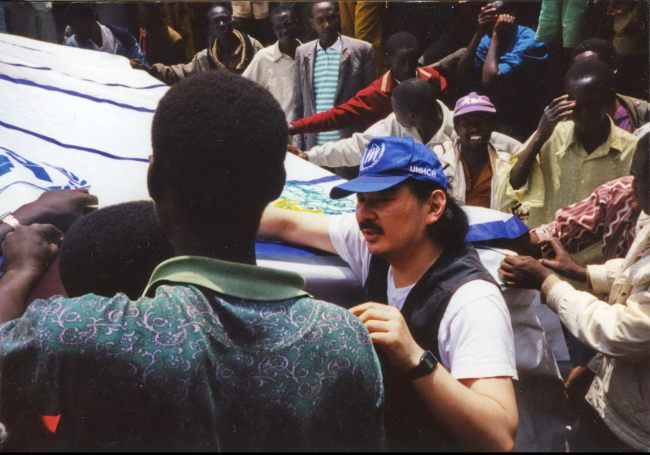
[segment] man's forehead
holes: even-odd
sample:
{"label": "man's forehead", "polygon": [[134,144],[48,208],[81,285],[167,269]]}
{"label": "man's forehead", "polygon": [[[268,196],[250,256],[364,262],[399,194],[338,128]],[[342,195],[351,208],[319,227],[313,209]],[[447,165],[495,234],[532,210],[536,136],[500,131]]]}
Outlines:
{"label": "man's forehead", "polygon": [[214,17],[221,16],[228,16],[232,15],[230,13],[225,7],[221,6],[215,6],[209,11],[208,16],[212,18]]}
{"label": "man's forehead", "polygon": [[328,14],[335,13],[336,9],[332,3],[328,2],[320,2],[313,6],[313,11],[314,15],[319,14]]}

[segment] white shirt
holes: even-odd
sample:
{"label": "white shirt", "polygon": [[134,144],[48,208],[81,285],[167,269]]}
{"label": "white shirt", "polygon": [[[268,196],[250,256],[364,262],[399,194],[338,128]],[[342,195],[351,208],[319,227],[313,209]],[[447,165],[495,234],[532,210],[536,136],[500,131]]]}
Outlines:
{"label": "white shirt", "polygon": [[112,54],[116,53],[116,44],[115,37],[111,30],[107,27],[102,24],[99,24],[101,30],[102,38],[102,45],[100,48],[91,38],[89,41],[94,50],[103,51]]}
{"label": "white shirt", "polygon": [[[460,287],[452,297],[441,322],[438,338],[440,361],[455,379],[496,377],[503,376],[517,378],[513,335],[508,309],[498,288],[494,284],[481,280],[474,280]],[[363,283],[367,278],[371,256],[359,228],[354,214],[329,217],[329,228],[330,238],[337,252],[350,266],[357,278]],[[400,289],[395,287],[391,268],[389,268],[388,285],[387,291],[389,303],[401,309],[412,286]]]}
{"label": "white shirt", "polygon": [[292,121],[293,111],[293,86],[295,70],[295,63],[294,59],[280,51],[279,42],[277,42],[273,45],[265,48],[256,53],[251,62],[242,75],[252,80],[267,89],[275,98],[279,103],[285,114],[287,122]]}

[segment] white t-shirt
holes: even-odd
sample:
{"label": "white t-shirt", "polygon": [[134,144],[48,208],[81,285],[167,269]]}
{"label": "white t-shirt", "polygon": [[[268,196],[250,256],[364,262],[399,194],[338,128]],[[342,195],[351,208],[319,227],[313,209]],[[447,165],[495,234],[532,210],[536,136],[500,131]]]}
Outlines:
{"label": "white t-shirt", "polygon": [[[492,283],[481,280],[474,280],[460,287],[452,297],[441,322],[438,338],[440,361],[455,379],[482,378],[502,376],[517,378],[513,335],[509,313],[505,302],[497,286]],[[349,265],[362,284],[366,282],[371,256],[353,213],[348,215],[330,216],[329,228],[330,238],[337,252]],[[387,290],[389,304],[401,309],[408,294],[413,286],[402,288],[395,288],[391,267],[389,268]]]}
{"label": "white t-shirt", "polygon": [[91,46],[96,50],[103,51],[112,54],[114,54],[116,50],[116,44],[115,37],[111,30],[107,27],[102,24],[99,24],[101,29],[102,37],[102,45],[100,48],[91,38],[90,42]]}

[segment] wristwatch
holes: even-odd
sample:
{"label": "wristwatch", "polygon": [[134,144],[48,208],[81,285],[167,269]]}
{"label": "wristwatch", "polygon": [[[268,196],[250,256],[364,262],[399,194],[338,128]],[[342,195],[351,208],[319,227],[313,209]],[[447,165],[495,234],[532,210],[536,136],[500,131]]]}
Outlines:
{"label": "wristwatch", "polygon": [[439,361],[431,351],[426,351],[422,356],[418,365],[414,367],[406,373],[409,380],[413,380],[427,375],[431,373],[436,367]]}
{"label": "wristwatch", "polygon": [[4,223],[9,225],[14,231],[20,224],[20,222],[15,218],[11,212],[8,212],[0,216],[0,223]]}

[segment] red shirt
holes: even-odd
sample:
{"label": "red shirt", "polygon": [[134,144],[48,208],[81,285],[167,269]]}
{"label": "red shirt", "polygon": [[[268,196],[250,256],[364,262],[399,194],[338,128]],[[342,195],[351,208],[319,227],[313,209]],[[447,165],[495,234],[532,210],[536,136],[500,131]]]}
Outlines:
{"label": "red shirt", "polygon": [[[332,131],[361,125],[366,128],[383,119],[392,113],[391,98],[392,92],[398,85],[391,75],[389,70],[385,75],[375,81],[371,85],[360,91],[351,99],[345,103],[329,110],[291,123],[296,129],[295,134],[315,133]],[[430,83],[439,93],[446,90],[446,80],[437,71],[430,68],[417,68],[417,77]]]}

